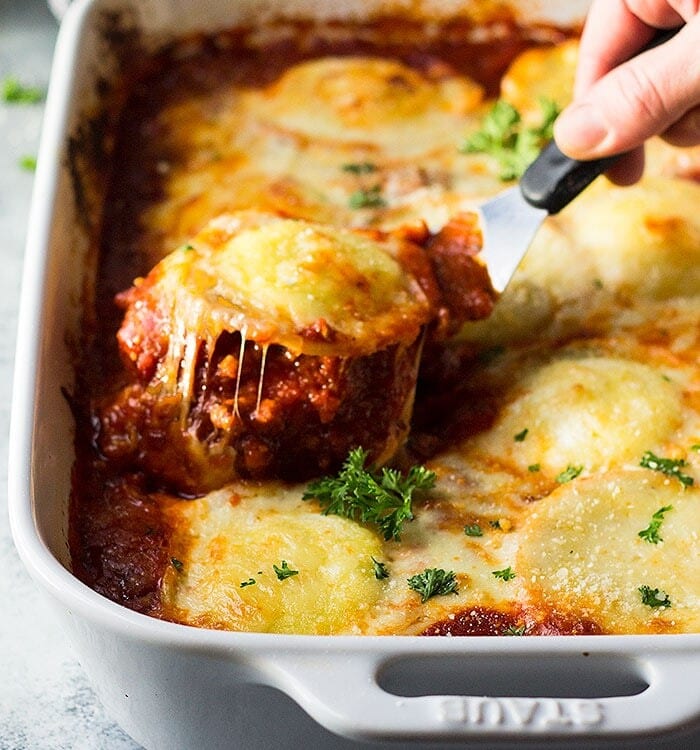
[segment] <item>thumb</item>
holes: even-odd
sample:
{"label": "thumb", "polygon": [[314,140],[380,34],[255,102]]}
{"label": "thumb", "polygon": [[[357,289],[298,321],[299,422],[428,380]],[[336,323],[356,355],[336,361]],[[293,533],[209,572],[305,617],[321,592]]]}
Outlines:
{"label": "thumb", "polygon": [[692,21],[667,43],[643,53],[609,72],[599,80],[580,98],[569,106],[560,116],[554,126],[554,137],[561,150],[573,158],[588,159],[624,152],[642,145],[649,137],[666,131],[700,103],[700,56],[696,53],[700,42],[700,16],[696,16]]}

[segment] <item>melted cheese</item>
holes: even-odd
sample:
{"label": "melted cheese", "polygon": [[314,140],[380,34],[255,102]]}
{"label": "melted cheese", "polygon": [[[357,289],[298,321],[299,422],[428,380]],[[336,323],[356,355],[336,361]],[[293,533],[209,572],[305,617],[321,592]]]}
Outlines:
{"label": "melted cheese", "polygon": [[[678,480],[640,469],[632,471],[612,473],[564,486],[539,503],[526,520],[517,567],[527,571],[526,589],[536,602],[549,602],[560,608],[579,612],[600,622],[609,633],[697,631],[700,627],[700,590],[697,583],[700,572],[700,555],[690,552],[697,547],[700,524],[699,489],[684,487]],[[663,508],[670,509],[664,512],[657,544],[647,541],[638,534],[649,526],[653,515]],[[644,603],[641,586],[660,591],[651,601],[669,598],[670,606],[654,606]]]}
{"label": "melted cheese", "polygon": [[[187,333],[212,342],[224,331],[239,331],[258,344],[279,344],[297,353],[334,354],[347,357],[371,353],[396,342],[411,343],[431,316],[430,305],[416,280],[404,271],[396,257],[398,247],[389,241],[381,243],[360,234],[314,223],[251,212],[220,216],[183,247],[169,255],[154,269],[155,293]],[[309,331],[321,325],[329,331],[325,337],[309,335]],[[177,335],[172,346],[179,346]]]}
{"label": "melted cheese", "polygon": [[[640,185],[622,190],[600,180],[558,216],[548,219],[490,319],[466,325],[453,345],[473,353],[469,369],[454,372],[464,398],[449,416],[466,435],[426,462],[437,475],[436,490],[418,499],[400,542],[383,540],[374,528],[321,513],[314,503],[301,502],[304,486],[236,484],[168,511],[173,531],[169,555],[182,562],[181,570],[168,569],[163,588],[164,616],[204,627],[308,633],[414,633],[479,607],[515,613],[529,629],[555,613],[576,622],[587,618],[606,632],[687,632],[700,630],[700,571],[697,552],[698,489],[638,465],[644,452],[687,461],[683,471],[700,482],[700,455],[691,448],[700,443],[700,186],[681,177],[698,168],[698,152],[679,152],[654,143],[649,151],[649,171]],[[400,330],[414,334],[425,321],[425,302],[396,260],[396,248],[351,228],[390,228],[424,220],[432,229],[504,188],[490,158],[457,149],[490,106],[479,87],[464,76],[429,77],[396,60],[330,57],[297,65],[263,89],[225,88],[199,100],[169,104],[158,119],[173,159],[165,165],[164,196],[143,215],[143,236],[153,262],[188,241],[193,250],[177,250],[163,261],[160,277],[181,318],[196,323],[204,305],[216,324],[209,337],[225,326],[300,350],[315,346],[300,334],[321,317],[338,331],[346,350],[371,351]],[[577,45],[571,43],[518,56],[502,81],[502,94],[532,117],[542,94],[564,105],[569,98]],[[406,580],[430,566],[456,572],[458,591],[423,603]],[[664,518],[657,546],[638,537],[660,507],[673,506]],[[672,608],[649,607],[641,601],[641,585],[668,593]],[[379,204],[352,209],[349,199],[356,191],[377,189]],[[271,568],[284,560],[300,573],[280,582]],[[389,579],[376,580],[370,558],[387,563]],[[175,368],[183,362],[186,341],[170,357]],[[370,165],[363,175],[344,169],[347,164]],[[482,536],[468,537],[463,528],[477,525]],[[509,581],[494,574],[508,568],[515,574]]]}
{"label": "melted cheese", "polygon": [[512,104],[521,114],[526,121],[537,122],[541,116],[540,99],[544,98],[554,102],[561,109],[569,103],[573,87],[578,56],[578,40],[573,39],[555,46],[528,50],[519,55],[509,67],[501,81],[501,96]]}
{"label": "melted cheese", "polygon": [[464,115],[472,114],[483,98],[482,88],[467,78],[454,76],[434,81],[397,61],[378,58],[353,57],[349,58],[326,58],[297,65],[249,104],[257,116],[266,124],[275,127],[297,139],[351,143],[363,147],[380,147],[387,155],[409,157],[423,154],[428,150],[454,144],[455,128],[463,128]]}
{"label": "melted cheese", "polygon": [[[329,634],[344,631],[367,616],[381,592],[382,584],[374,577],[372,558],[381,559],[381,546],[376,536],[351,521],[331,516],[321,516],[307,503],[301,503],[299,494],[271,484],[266,486],[244,485],[214,493],[195,503],[182,504],[172,511],[175,526],[188,531],[175,537],[172,555],[183,564],[168,570],[164,581],[163,600],[169,615],[204,627],[286,633]],[[285,568],[298,573],[284,577]],[[352,622],[348,622],[348,612],[353,612]],[[280,580],[274,566],[280,570]]]}
{"label": "melted cheese", "polygon": [[664,377],[663,373],[645,364],[616,358],[584,356],[572,359],[561,359],[532,370],[519,380],[515,399],[506,406],[497,425],[479,443],[485,452],[513,462],[522,471],[535,464],[552,476],[557,476],[569,466],[582,466],[588,471],[620,465],[639,456],[650,446],[661,444],[681,423],[681,392],[677,385]]}

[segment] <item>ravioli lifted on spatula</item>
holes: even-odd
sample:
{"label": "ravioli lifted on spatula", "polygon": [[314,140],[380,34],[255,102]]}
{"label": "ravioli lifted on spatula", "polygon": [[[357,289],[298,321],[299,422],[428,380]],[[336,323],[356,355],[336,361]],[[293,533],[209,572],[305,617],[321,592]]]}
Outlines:
{"label": "ravioli lifted on spatula", "polygon": [[478,318],[491,312],[492,292],[486,271],[475,258],[481,243],[474,216],[459,217],[433,236],[422,225],[392,233],[346,230],[268,213],[248,211],[217,217],[187,244],[170,254],[118,298],[127,311],[117,338],[131,379],[99,407],[99,446],[105,457],[146,469],[165,485],[190,494],[209,491],[236,477],[304,478],[337,468],[353,447],[362,446],[375,464],[385,463],[398,452],[408,433],[419,361],[426,330],[433,338],[467,318]]}

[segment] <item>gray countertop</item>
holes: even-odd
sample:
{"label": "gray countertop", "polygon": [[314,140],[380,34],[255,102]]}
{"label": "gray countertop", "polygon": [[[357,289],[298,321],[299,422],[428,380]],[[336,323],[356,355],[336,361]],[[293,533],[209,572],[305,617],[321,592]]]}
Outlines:
{"label": "gray countertop", "polygon": [[[7,520],[7,454],[12,372],[19,291],[27,218],[33,182],[33,173],[20,166],[23,158],[37,153],[43,110],[42,104],[14,105],[0,102],[0,251],[4,269],[0,277],[0,571],[0,601],[2,605],[0,623],[0,750],[135,750],[139,748],[104,712],[52,615],[24,569],[14,549]],[[29,84],[46,88],[58,26],[44,0],[0,0],[0,81],[10,74]],[[278,733],[267,747],[342,748],[346,750],[356,744],[332,737],[319,729],[290,702],[278,721],[295,725],[295,731]],[[618,748],[700,748],[700,732],[689,737],[652,743],[650,739],[610,746]],[[238,747],[249,747],[244,737]]]}
{"label": "gray countertop", "polygon": [[[12,105],[0,102],[0,250],[3,268],[0,278],[0,571],[0,674],[0,750],[137,750],[138,746],[107,717],[94,695],[76,659],[35,586],[25,571],[14,549],[7,521],[7,461],[9,414],[20,280],[33,174],[21,165],[23,157],[36,155],[43,111],[43,105]],[[46,87],[58,27],[44,0],[0,0],[0,81],[11,74],[27,84]]]}

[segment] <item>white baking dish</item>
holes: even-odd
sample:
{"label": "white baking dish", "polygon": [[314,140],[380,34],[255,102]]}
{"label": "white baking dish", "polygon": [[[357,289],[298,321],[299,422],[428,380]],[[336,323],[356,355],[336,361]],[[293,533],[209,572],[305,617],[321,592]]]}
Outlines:
{"label": "white baking dish", "polygon": [[[77,0],[66,15],[57,47],[31,214],[19,328],[10,458],[10,517],[16,545],[29,570],[48,594],[105,706],[124,729],[148,749],[184,750],[241,747],[346,747],[350,744],[319,728],[356,739],[435,745],[439,741],[530,741],[545,744],[589,741],[599,748],[604,739],[644,737],[694,727],[700,715],[700,635],[509,638],[338,637],[294,636],[206,631],[155,620],[120,607],[86,587],[70,574],[67,540],[67,508],[73,460],[72,417],[61,389],[73,389],[72,341],[76,341],[85,282],[92,270],[87,236],[69,175],[68,144],[95,93],[97,77],[110,74],[113,61],[100,30],[104,11],[122,11],[155,45],[194,29],[210,31],[285,11],[286,15],[359,17],[379,8],[421,7],[420,3],[349,0],[332,4],[318,0],[275,2],[212,0],[202,4],[179,0]],[[568,22],[580,18],[587,2],[513,2],[523,17]],[[434,0],[421,6],[433,13],[452,13],[470,3]],[[319,724],[315,724],[278,691],[286,694]]]}

